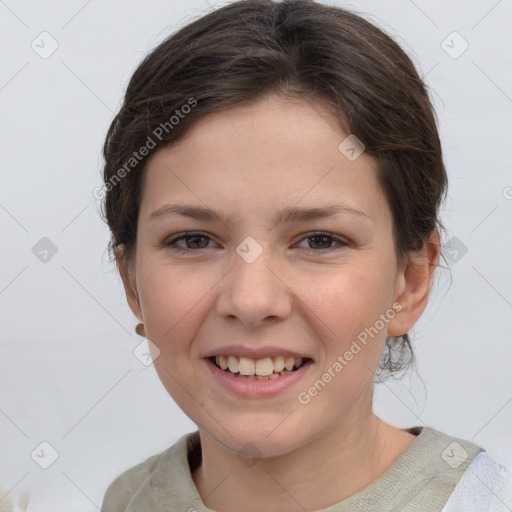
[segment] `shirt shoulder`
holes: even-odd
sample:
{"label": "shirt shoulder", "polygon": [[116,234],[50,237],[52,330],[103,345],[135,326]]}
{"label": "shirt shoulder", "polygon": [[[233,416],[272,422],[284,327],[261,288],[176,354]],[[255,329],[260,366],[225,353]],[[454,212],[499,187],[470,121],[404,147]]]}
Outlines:
{"label": "shirt shoulder", "polygon": [[197,430],[196,432],[183,435],[175,444],[165,450],[150,457],[119,475],[108,487],[103,498],[101,512],[154,512],[161,511],[166,499],[165,494],[170,493],[169,499],[179,498],[185,493],[190,494],[193,484],[190,474],[188,456],[199,443],[199,434]]}
{"label": "shirt shoulder", "polygon": [[317,512],[441,512],[463,473],[483,449],[472,442],[455,437],[427,426],[406,429],[417,436],[381,476],[357,493],[334,505]]}
{"label": "shirt shoulder", "polygon": [[509,512],[512,508],[512,473],[487,452],[483,451],[476,456],[464,472],[441,512]]}
{"label": "shirt shoulder", "polygon": [[132,467],[121,474],[109,485],[104,495],[101,512],[125,512],[130,502],[154,470],[157,465],[159,458],[166,452],[162,452],[149,457],[144,461]]}

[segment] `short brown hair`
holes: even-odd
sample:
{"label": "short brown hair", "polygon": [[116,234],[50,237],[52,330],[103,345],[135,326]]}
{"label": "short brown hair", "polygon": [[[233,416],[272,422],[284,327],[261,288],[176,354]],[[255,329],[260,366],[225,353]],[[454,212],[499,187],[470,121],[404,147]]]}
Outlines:
{"label": "short brown hair", "polygon": [[[136,243],[138,214],[144,187],[144,169],[148,158],[158,149],[178,141],[192,125],[207,114],[255,100],[263,95],[273,94],[322,102],[332,107],[344,131],[355,135],[364,143],[366,153],[375,158],[378,165],[378,178],[392,212],[394,245],[399,266],[408,264],[408,251],[422,249],[432,232],[444,229],[439,219],[439,208],[446,194],[447,180],[434,110],[424,83],[411,60],[396,42],[376,26],[350,11],[306,0],[242,0],[226,5],[190,23],[163,41],[144,58],[131,77],[121,108],[111,123],[103,149],[105,161],[104,176],[106,191],[102,215],[111,230],[109,249],[113,260],[116,246],[124,245],[123,257],[128,270],[133,266]],[[406,369],[412,361],[413,354],[409,338],[407,332],[399,337],[388,337],[379,368],[383,375]],[[175,124],[170,117],[192,101],[196,103]],[[131,159],[151,140],[144,158]]]}

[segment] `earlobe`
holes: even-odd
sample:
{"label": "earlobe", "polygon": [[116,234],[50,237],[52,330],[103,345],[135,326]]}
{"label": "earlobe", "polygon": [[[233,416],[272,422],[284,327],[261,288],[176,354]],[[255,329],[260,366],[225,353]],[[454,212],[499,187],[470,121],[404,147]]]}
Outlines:
{"label": "earlobe", "polygon": [[140,305],[135,283],[127,268],[123,257],[124,247],[123,245],[119,245],[115,251],[116,260],[120,275],[123,283],[128,304],[135,316],[141,321],[143,321]]}
{"label": "earlobe", "polygon": [[397,285],[395,288],[397,294],[395,301],[401,304],[401,309],[394,318],[388,325],[388,336],[401,336],[410,330],[417,321],[425,309],[427,304],[434,272],[439,260],[440,248],[440,242],[438,232],[433,232],[428,242],[426,242],[420,251],[411,251],[409,264],[397,277]]}

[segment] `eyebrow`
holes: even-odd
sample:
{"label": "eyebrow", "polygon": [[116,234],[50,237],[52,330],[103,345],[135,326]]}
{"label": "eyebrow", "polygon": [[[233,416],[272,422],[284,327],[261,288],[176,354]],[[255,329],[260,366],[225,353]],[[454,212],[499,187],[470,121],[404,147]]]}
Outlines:
{"label": "eyebrow", "polygon": [[[367,214],[361,211],[340,203],[333,204],[314,208],[306,208],[288,207],[278,212],[274,216],[272,220],[274,228],[285,223],[290,223],[334,217],[338,214],[347,214],[371,220]],[[217,212],[207,207],[193,205],[173,204],[168,204],[159,208],[152,212],[149,218],[149,222],[167,215],[175,214],[199,220],[208,221],[219,220],[229,226],[234,219],[233,215],[224,216]]]}

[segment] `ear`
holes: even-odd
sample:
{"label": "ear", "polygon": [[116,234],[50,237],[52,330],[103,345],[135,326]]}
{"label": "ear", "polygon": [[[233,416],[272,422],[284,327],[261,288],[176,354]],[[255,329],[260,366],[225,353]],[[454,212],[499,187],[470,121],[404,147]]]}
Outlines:
{"label": "ear", "polygon": [[115,251],[115,255],[119,271],[123,282],[128,304],[135,316],[143,323],[143,318],[141,313],[141,309],[134,276],[130,274],[123,258],[124,250],[124,245],[119,245]]}
{"label": "ear", "polygon": [[396,337],[407,333],[415,324],[427,306],[430,289],[435,269],[438,264],[440,253],[440,240],[438,232],[433,230],[427,243],[418,251],[411,251],[409,256],[410,260],[406,268],[398,272],[395,287],[395,302],[401,303],[401,308],[388,324],[388,335]]}

